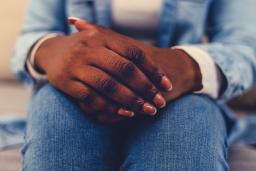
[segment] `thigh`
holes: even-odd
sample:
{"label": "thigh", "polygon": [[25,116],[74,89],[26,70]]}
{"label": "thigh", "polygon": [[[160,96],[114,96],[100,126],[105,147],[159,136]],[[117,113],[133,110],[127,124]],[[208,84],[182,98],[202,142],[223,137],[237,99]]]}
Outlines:
{"label": "thigh", "polygon": [[217,105],[211,100],[205,96],[193,95],[187,95],[168,105],[166,109],[160,112],[156,118],[142,118],[128,124],[127,143],[124,150],[125,161],[121,167],[121,170],[125,170],[134,171],[138,170],[153,171],[157,170],[162,171],[205,171],[228,170],[226,161],[227,141],[227,130],[224,116]]}
{"label": "thigh", "polygon": [[57,171],[82,171],[80,170],[96,171],[115,170],[115,161],[117,157],[115,149],[115,133],[113,127],[101,125],[94,122],[87,118],[71,100],[65,95],[49,85],[44,85],[32,98],[29,106],[28,117],[28,124],[26,134],[26,141],[22,151],[24,157],[23,166],[23,170],[28,171],[48,171],[52,170]]}

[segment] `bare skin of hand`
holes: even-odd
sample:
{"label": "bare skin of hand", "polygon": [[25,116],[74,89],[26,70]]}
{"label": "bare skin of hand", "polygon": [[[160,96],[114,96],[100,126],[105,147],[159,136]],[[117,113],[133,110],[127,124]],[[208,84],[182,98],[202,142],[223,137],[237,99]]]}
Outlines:
{"label": "bare skin of hand", "polygon": [[40,47],[37,52],[35,58],[35,64],[37,69],[41,72],[46,74],[48,79],[51,84],[77,101],[84,112],[101,121],[109,122],[113,122],[121,120],[125,117],[133,117],[134,114],[155,115],[158,108],[162,108],[166,105],[166,101],[159,90],[166,91],[171,90],[172,86],[164,71],[159,68],[152,59],[141,55],[142,51],[132,44],[125,40],[119,41],[121,39],[112,39],[110,43],[108,38],[113,35],[106,35],[107,28],[99,27],[96,28],[86,25],[87,30],[78,32],[69,36],[60,36],[46,40]]}
{"label": "bare skin of hand", "polygon": [[[186,93],[201,89],[201,77],[199,69],[196,63],[182,50],[157,48],[136,40],[117,33],[106,28],[99,26],[90,24],[82,20],[72,20],[71,18],[70,23],[75,25],[80,32],[69,36],[63,36],[50,39],[41,45],[36,55],[36,65],[41,72],[46,74],[50,83],[60,90],[74,98],[79,104],[81,108],[85,113],[89,114],[98,120],[105,123],[113,123],[121,121],[128,117],[132,117],[136,114],[145,114],[154,115],[156,112],[156,107],[163,108],[167,102],[173,100]],[[168,78],[172,79],[172,85],[170,82]],[[165,91],[174,89],[172,91]]]}
{"label": "bare skin of hand", "polygon": [[[79,31],[87,31],[91,29],[99,29],[102,35],[101,38],[107,42],[108,48],[122,56],[127,56],[127,51],[119,48],[120,44],[124,44],[122,43],[126,41],[126,45],[132,45],[133,49],[130,53],[134,53],[140,60],[137,64],[139,67],[141,62],[143,63],[144,58],[148,58],[152,59],[157,67],[163,69],[166,74],[167,72],[167,77],[171,79],[173,87],[173,90],[168,92],[164,91],[161,92],[164,96],[167,102],[170,102],[185,94],[202,89],[202,78],[198,64],[185,52],[179,49],[163,48],[159,48],[146,44],[142,42],[120,34],[106,28],[88,23],[82,20],[77,20],[73,23]],[[105,115],[105,120],[109,120],[108,116]],[[142,70],[145,69],[141,65]],[[131,56],[135,56],[130,54],[129,54]],[[150,75],[147,76],[150,78]]]}
{"label": "bare skin of hand", "polygon": [[[122,49],[118,48],[120,44],[124,44],[125,41],[128,46],[132,45],[133,50],[129,52],[136,54],[134,55],[141,59],[140,60],[137,65],[143,64],[143,58],[149,58],[153,60],[156,66],[163,69],[166,74],[167,72],[167,77],[171,79],[173,87],[173,90],[168,92],[162,90],[162,93],[168,103],[176,99],[185,94],[202,89],[202,78],[198,64],[185,52],[179,49],[163,48],[159,48],[146,44],[142,42],[120,34],[113,31],[109,29],[103,27],[90,24],[85,21],[81,20],[76,20],[72,22],[76,27],[80,31],[87,31],[91,29],[97,29],[101,30],[103,40],[108,41],[108,48],[123,56],[127,56],[127,51]],[[102,115],[105,116],[105,120],[110,119],[107,115]]]}

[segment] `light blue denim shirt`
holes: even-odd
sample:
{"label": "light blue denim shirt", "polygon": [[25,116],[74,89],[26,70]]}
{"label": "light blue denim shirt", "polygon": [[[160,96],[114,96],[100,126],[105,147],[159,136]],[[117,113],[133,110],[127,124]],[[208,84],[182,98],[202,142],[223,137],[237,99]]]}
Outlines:
{"label": "light blue denim shirt", "polygon": [[[208,52],[227,79],[227,88],[220,98],[220,104],[229,99],[242,93],[247,90],[255,83],[256,77],[256,0],[164,0],[164,2],[161,13],[157,44],[160,47],[171,47],[175,45],[191,45],[199,47]],[[78,17],[82,18],[90,22],[95,23],[111,28],[112,26],[111,21],[110,0],[29,0],[29,4],[24,26],[13,55],[13,71],[17,74],[18,78],[27,83],[31,83],[34,81],[27,72],[25,68],[25,61],[32,46],[37,40],[46,35],[52,33],[71,34],[76,30],[69,26],[66,21],[68,16]],[[204,35],[208,36],[209,43],[202,43]]]}

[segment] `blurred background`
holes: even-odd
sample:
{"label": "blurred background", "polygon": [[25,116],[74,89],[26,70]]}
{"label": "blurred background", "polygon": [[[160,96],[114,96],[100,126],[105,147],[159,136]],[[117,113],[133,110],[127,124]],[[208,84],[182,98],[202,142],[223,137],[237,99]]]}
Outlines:
{"label": "blurred background", "polygon": [[[29,91],[21,85],[15,80],[15,76],[11,73],[10,64],[12,49],[19,34],[20,30],[23,20],[26,4],[26,0],[9,0],[7,1],[1,1],[0,10],[0,19],[1,23],[0,34],[0,118],[3,118],[12,116],[16,116],[20,117],[25,116],[26,106],[27,100],[29,95]],[[20,163],[21,159],[19,153],[19,149],[0,152],[0,171],[16,171],[20,170]]]}
{"label": "blurred background", "polygon": [[[0,118],[15,116],[22,117],[26,115],[26,108],[27,102],[29,95],[29,90],[23,87],[15,78],[10,69],[10,64],[12,49],[19,34],[23,21],[27,0],[10,0],[1,2],[0,11],[1,30],[0,33]],[[256,152],[250,148],[241,145],[232,149],[230,153],[238,153],[240,157],[245,160],[242,160],[238,158],[231,155],[230,159],[232,171],[247,171],[245,170],[252,171],[252,167],[249,163],[255,163],[256,159]],[[242,97],[234,99],[229,104],[236,112],[243,115],[248,112],[252,114],[256,113],[256,88]],[[4,151],[0,152],[0,171],[15,171],[20,170],[20,162],[21,158],[19,154],[19,149],[12,150]],[[243,170],[239,170],[239,163],[245,166]],[[253,156],[255,158],[250,158],[247,156]]]}

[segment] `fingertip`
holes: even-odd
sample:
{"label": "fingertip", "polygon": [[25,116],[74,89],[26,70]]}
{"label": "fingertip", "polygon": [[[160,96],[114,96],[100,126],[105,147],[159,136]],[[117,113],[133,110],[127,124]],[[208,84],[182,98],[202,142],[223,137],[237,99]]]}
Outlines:
{"label": "fingertip", "polygon": [[168,76],[163,76],[161,81],[161,85],[164,86],[162,87],[168,91],[172,91],[173,90],[173,86],[169,78],[166,77]]}
{"label": "fingertip", "polygon": [[76,22],[80,20],[80,18],[74,17],[68,17],[68,23],[74,25],[75,25]]}
{"label": "fingertip", "polygon": [[122,116],[127,117],[133,117],[135,115],[134,112],[121,108],[120,108],[117,113]]}
{"label": "fingertip", "polygon": [[80,31],[94,29],[95,27],[90,23],[83,19],[75,17],[68,17],[68,23],[75,26],[79,32]]}
{"label": "fingertip", "polygon": [[157,94],[156,94],[153,100],[154,104],[155,104],[160,108],[164,108],[166,105],[166,101],[163,96],[159,93]]}
{"label": "fingertip", "polygon": [[157,109],[152,105],[148,103],[145,103],[143,106],[143,111],[148,114],[152,116],[156,115],[157,113]]}

